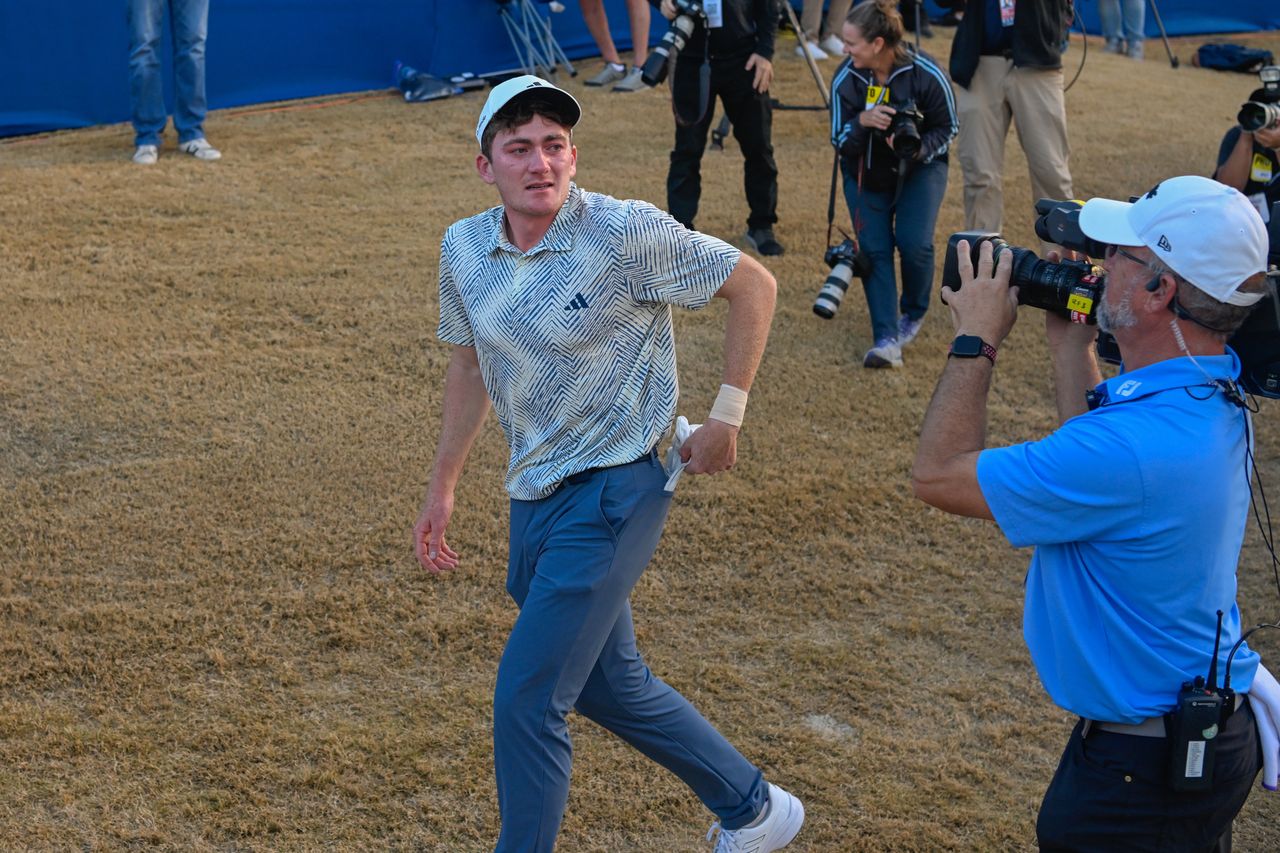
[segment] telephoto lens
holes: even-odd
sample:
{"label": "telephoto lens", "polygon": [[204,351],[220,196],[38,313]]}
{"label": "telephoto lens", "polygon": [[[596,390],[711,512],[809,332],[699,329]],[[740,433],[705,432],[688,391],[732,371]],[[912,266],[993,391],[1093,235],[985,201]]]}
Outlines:
{"label": "telephoto lens", "polygon": [[813,308],[814,313],[825,319],[832,319],[838,311],[853,275],[852,265],[842,262],[836,265],[826,279],[815,301]]}
{"label": "telephoto lens", "polygon": [[1262,129],[1270,127],[1280,122],[1280,104],[1255,101],[1250,101],[1243,104],[1237,116],[1237,121],[1242,130],[1252,133]]}
{"label": "telephoto lens", "polygon": [[852,240],[847,239],[838,245],[830,247],[824,255],[824,261],[831,267],[831,271],[822,286],[813,306],[814,313],[825,319],[832,319],[837,312],[847,291],[850,282],[855,275],[865,277],[868,267],[868,261]]}
{"label": "telephoto lens", "polygon": [[672,20],[669,29],[657,46],[653,49],[642,68],[642,81],[648,86],[653,87],[662,83],[667,76],[669,68],[669,58],[678,55],[684,48],[690,35],[693,31],[696,23],[693,17],[687,14],[681,14]]}

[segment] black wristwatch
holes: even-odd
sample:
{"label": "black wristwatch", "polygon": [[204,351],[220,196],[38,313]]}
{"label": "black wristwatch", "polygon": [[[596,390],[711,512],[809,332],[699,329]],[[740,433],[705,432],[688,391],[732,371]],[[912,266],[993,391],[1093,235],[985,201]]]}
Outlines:
{"label": "black wristwatch", "polygon": [[949,356],[959,358],[970,358],[985,357],[994,365],[997,352],[996,348],[979,337],[974,335],[959,335],[953,341],[950,349]]}

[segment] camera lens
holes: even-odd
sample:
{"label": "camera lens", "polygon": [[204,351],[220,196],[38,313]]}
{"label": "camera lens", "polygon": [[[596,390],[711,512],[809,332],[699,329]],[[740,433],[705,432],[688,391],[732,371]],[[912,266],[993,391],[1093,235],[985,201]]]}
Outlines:
{"label": "camera lens", "polygon": [[1237,122],[1244,131],[1254,132],[1270,126],[1280,121],[1280,104],[1250,101],[1243,104],[1237,116]]}
{"label": "camera lens", "polygon": [[848,286],[853,276],[853,266],[847,261],[841,261],[834,266],[830,274],[825,281],[814,303],[813,308],[814,313],[825,319],[831,319],[836,314],[847,291]]}

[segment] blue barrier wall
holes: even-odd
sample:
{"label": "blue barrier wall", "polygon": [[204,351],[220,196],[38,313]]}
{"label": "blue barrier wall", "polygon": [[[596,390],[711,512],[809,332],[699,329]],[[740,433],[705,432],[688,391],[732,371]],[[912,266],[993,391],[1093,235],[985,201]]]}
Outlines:
{"label": "blue barrier wall", "polygon": [[[465,71],[481,74],[511,69],[518,63],[492,0],[211,0],[207,66],[210,107],[215,108],[391,86],[394,63],[399,60],[441,77]],[[125,0],[0,0],[0,136],[123,121],[129,118]],[[1280,3],[1275,0],[1234,0],[1212,3],[1201,0],[1158,0],[1170,35],[1280,28]],[[583,23],[575,0],[563,0],[567,11],[551,16],[557,39],[574,60],[597,54]],[[619,49],[630,47],[624,0],[604,0]],[[1076,0],[1089,32],[1097,32],[1097,0]],[[655,13],[651,44],[667,24]],[[1154,16],[1147,14],[1147,34],[1156,35]]]}
{"label": "blue barrier wall", "polygon": [[[512,69],[519,63],[498,14],[499,4],[486,0],[211,0],[208,34],[207,73],[209,104],[215,109],[269,101],[393,86],[393,64],[398,60],[441,77],[467,71],[480,74]],[[125,0],[60,0],[56,2],[0,1],[0,136],[124,121],[129,119],[128,43]],[[563,0],[567,10],[549,17],[557,40],[573,60],[598,54],[574,0]],[[630,49],[630,35],[624,0],[604,0],[614,39],[620,50]],[[665,31],[666,21],[655,13],[651,43]],[[537,7],[547,17],[546,5]]]}
{"label": "blue barrier wall", "polygon": [[[1208,0],[1156,0],[1156,6],[1169,36],[1243,32],[1280,29],[1280,3],[1275,0],[1223,0],[1219,3]],[[1098,0],[1076,0],[1077,13],[1089,34],[1101,34],[1098,11]],[[1159,38],[1160,32],[1157,20],[1148,1],[1144,21],[1145,34],[1149,38]]]}

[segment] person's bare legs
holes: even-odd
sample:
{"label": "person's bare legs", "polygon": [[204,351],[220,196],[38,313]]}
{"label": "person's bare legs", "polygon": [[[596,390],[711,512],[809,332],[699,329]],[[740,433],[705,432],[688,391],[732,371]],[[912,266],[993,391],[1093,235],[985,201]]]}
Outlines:
{"label": "person's bare legs", "polygon": [[[603,59],[615,65],[623,65],[610,34],[607,17],[602,0],[579,0],[581,11],[589,32],[595,41]],[[635,0],[627,0],[631,16],[634,39],[636,15],[634,10]],[[638,1],[645,6],[646,19],[648,15],[648,4],[643,0]],[[648,25],[646,20],[646,35]]]}
{"label": "person's bare legs", "polygon": [[[647,58],[647,50],[650,27],[650,16],[651,8],[647,0],[627,0],[627,5],[633,44],[634,64],[637,68],[643,66]],[[604,14],[602,9],[601,13],[602,19]],[[596,1],[601,4],[602,0]]]}

